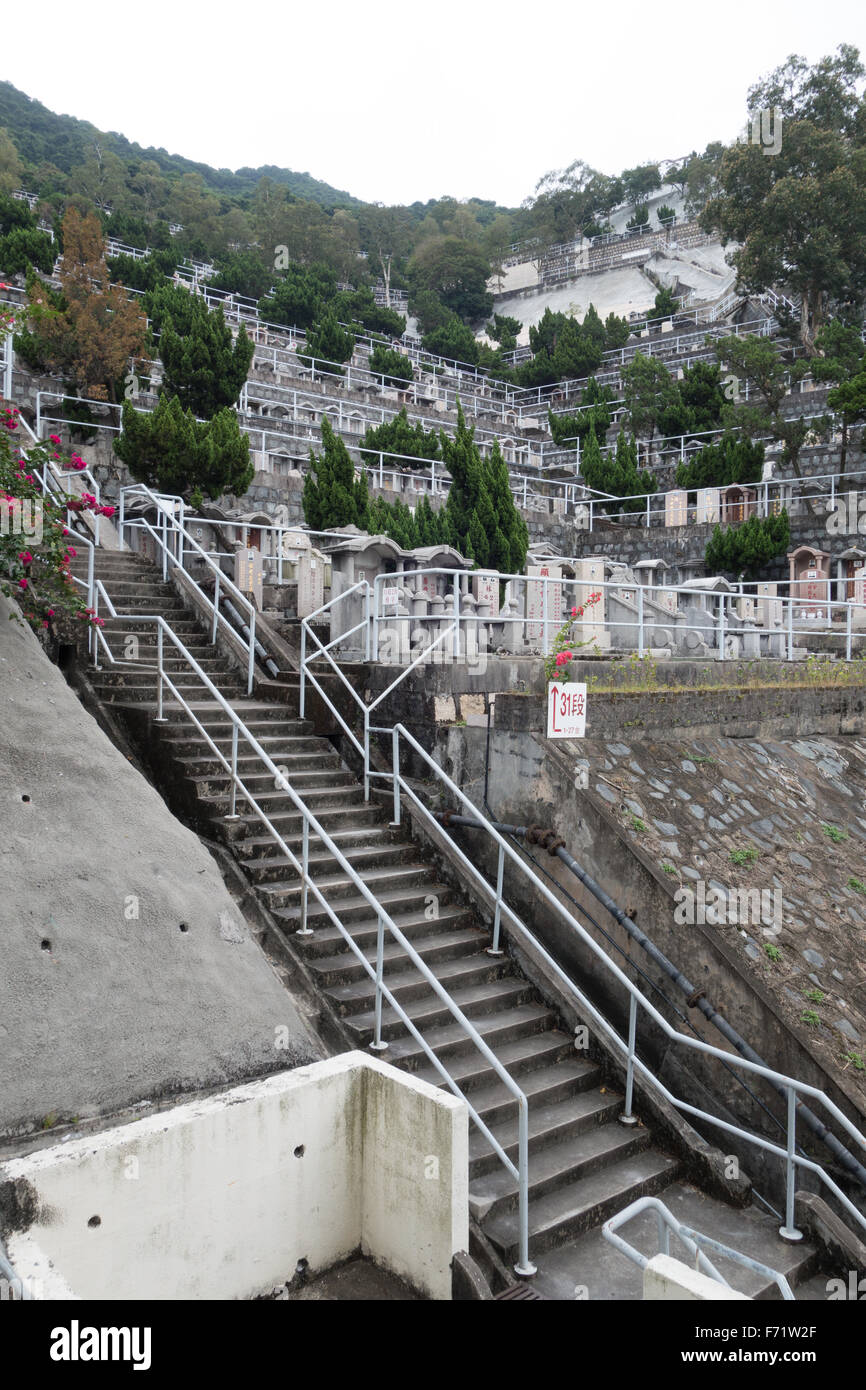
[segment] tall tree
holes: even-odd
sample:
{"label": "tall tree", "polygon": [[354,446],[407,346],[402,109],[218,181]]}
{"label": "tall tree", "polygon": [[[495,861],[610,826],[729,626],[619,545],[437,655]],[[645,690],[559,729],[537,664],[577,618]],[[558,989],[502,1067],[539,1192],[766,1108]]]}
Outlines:
{"label": "tall tree", "polygon": [[411,239],[411,218],[408,209],[400,207],[386,207],[380,204],[365,206],[358,214],[360,242],[362,248],[381,276],[385,292],[385,306],[391,308],[391,278],[395,263],[400,263],[408,253]]}
{"label": "tall tree", "polygon": [[366,473],[356,480],[354,466],[344,442],[334,432],[327,415],[322,418],[322,452],[318,454],[311,450],[310,457],[311,466],[304,483],[303,500],[305,520],[313,530],[324,531],[352,524],[364,530],[368,526],[369,500]]}
{"label": "tall tree", "polygon": [[866,136],[856,86],[865,74],[856,49],[843,45],[838,60],[828,59],[809,70],[801,59],[794,59],[749,93],[754,112],[765,102],[777,106],[783,113],[780,148],[770,156],[761,144],[748,141],[730,147],[723,157],[720,173],[721,191],[706,207],[700,219],[704,227],[740,244],[730,258],[745,289],[762,291],[779,285],[800,302],[800,339],[810,353],[815,351],[815,337],[831,312],[840,309],[861,314],[866,292]]}
{"label": "tall tree", "polygon": [[178,397],[162,395],[152,413],[137,412],[128,399],[123,402],[121,434],[114,444],[115,453],[125,462],[136,479],[158,489],[197,499],[203,493],[214,499],[226,493],[241,497],[247,490],[255,473],[249,454],[249,437],[240,433],[237,415],[228,408],[219,411],[210,422],[197,421],[190,410],[183,408]]}
{"label": "tall tree", "polygon": [[130,365],[145,355],[147,321],[139,306],[131,301],[123,287],[111,286],[101,229],[94,215],[82,217],[75,208],[69,207],[62,225],[63,255],[59,275],[63,308],[52,308],[42,287],[35,283],[30,291],[32,310],[32,330],[43,346],[45,358],[56,371],[72,376],[82,395],[116,401]]}
{"label": "tall tree", "polygon": [[203,298],[180,291],[189,301],[181,330],[177,331],[170,311],[163,319],[159,341],[159,353],[163,368],[162,393],[175,396],[199,418],[209,419],[226,406],[234,405],[246,380],[254,353],[254,346],[242,324],[234,340],[221,307],[209,310]]}
{"label": "tall tree", "polygon": [[828,405],[840,416],[841,426],[840,474],[846,470],[850,429],[863,419],[863,403],[862,386],[857,385],[866,374],[866,353],[861,331],[834,318],[822,328],[816,338],[816,345],[821,355],[812,360],[811,371],[815,380],[832,383],[835,389],[828,392]]}
{"label": "tall tree", "polygon": [[809,363],[804,357],[787,365],[779,356],[771,339],[750,335],[738,336],[733,335],[720,341],[715,348],[717,359],[734,374],[738,391],[740,383],[749,382],[749,399],[745,400],[742,392],[740,402],[726,409],[733,422],[750,435],[768,434],[782,444],[782,462],[792,468],[797,477],[802,477],[799,456],[812,426],[799,416],[786,416],[783,412],[783,403],[790,389],[809,369]]}

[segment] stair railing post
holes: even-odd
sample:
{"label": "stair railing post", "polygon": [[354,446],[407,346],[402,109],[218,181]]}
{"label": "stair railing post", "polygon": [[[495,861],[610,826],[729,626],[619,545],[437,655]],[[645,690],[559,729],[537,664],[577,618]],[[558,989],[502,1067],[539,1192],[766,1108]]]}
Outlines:
{"label": "stair railing post", "polygon": [[370,716],[369,707],[365,706],[364,713],[364,801],[369,803],[370,797]]}
{"label": "stair railing post", "polygon": [[98,625],[95,620],[99,615],[99,590],[97,585],[90,605],[93,612],[94,623],[92,624],[93,638],[93,664],[95,670],[100,670],[99,657],[99,652]]}
{"label": "stair railing post", "polygon": [[794,1222],[796,1174],[795,1152],[796,1148],[796,1115],[797,1099],[795,1089],[789,1084],[786,1088],[787,1098],[787,1145],[786,1168],[786,1221],[779,1233],[784,1240],[791,1242],[797,1242],[803,1239],[802,1232],[797,1229]]}
{"label": "stair railing post", "polygon": [[302,886],[301,897],[300,926],[296,934],[305,936],[314,934],[307,924],[308,906],[309,856],[309,820],[306,809],[303,814],[302,839]]}
{"label": "stair railing post", "polygon": [[125,489],[121,489],[119,499],[118,532],[120,549],[123,550],[124,544],[125,510]]}
{"label": "stair railing post", "polygon": [[529,1178],[528,1129],[528,1104],[524,1096],[518,1102],[518,1189],[519,1211],[519,1252],[518,1263],[514,1266],[516,1274],[525,1278],[530,1277],[536,1273],[536,1267],[529,1259]]}
{"label": "stair railing post", "polygon": [[166,722],[163,710],[164,653],[163,632],[162,623],[158,623],[157,630],[158,684],[157,699],[157,711],[156,722]]}
{"label": "stair railing post", "polygon": [[251,695],[253,691],[254,679],[255,645],[255,632],[256,614],[254,609],[251,609],[249,628],[249,648],[247,682],[247,694]]}
{"label": "stair railing post", "polygon": [[641,659],[645,655],[644,636],[644,600],[643,587],[639,585],[637,589],[638,633],[638,655]]}
{"label": "stair railing post", "polygon": [[460,654],[460,599],[459,572],[455,570],[453,584],[453,612],[455,629],[452,645],[452,656],[455,660],[459,660]]}
{"label": "stair railing post", "polygon": [[549,649],[548,624],[548,582],[545,576],[542,580],[543,587],[542,598],[543,644],[542,652],[543,656],[547,656]]}
{"label": "stair railing post", "polygon": [[636,1014],[637,1008],[636,997],[633,992],[630,997],[628,1054],[626,1074],[625,1107],[619,1118],[620,1123],[631,1126],[637,1124],[637,1118],[632,1112],[636,1024]]}
{"label": "stair railing post", "polygon": [[850,662],[852,658],[852,603],[846,599],[846,661]]}
{"label": "stair railing post", "polygon": [[388,1043],[382,1041],[381,1033],[382,1017],[382,989],[384,958],[384,919],[380,912],[378,918],[375,1011],[374,1039],[370,1045],[371,1050],[378,1051],[383,1051],[387,1049]]}
{"label": "stair railing post", "polygon": [[793,622],[794,600],[792,585],[789,584],[788,606],[787,639],[787,661],[793,661]]}
{"label": "stair railing post", "polygon": [[503,889],[505,852],[504,845],[500,843],[498,856],[497,883],[492,945],[487,950],[487,954],[500,957],[503,953],[499,946]]}
{"label": "stair railing post", "polygon": [[371,589],[368,581],[365,581],[365,591],[364,595],[365,603],[365,659],[368,663],[371,659]]}
{"label": "stair railing post", "polygon": [[233,722],[231,770],[231,789],[230,810],[225,819],[230,820],[238,819],[236,812],[237,770],[238,746],[238,725]]}
{"label": "stair railing post", "polygon": [[167,514],[163,503],[162,510],[162,560],[163,582],[167,581]]}
{"label": "stair railing post", "polygon": [[215,645],[217,638],[217,633],[219,612],[220,590],[220,571],[217,567],[215,575],[215,587],[213,609],[213,618],[211,638],[211,643]]}
{"label": "stair railing post", "polygon": [[718,660],[725,661],[725,595],[720,593],[719,600],[718,645]]}
{"label": "stair railing post", "polygon": [[395,726],[392,731],[392,765],[393,787],[393,799],[394,803],[392,827],[396,829],[401,823],[400,769],[399,731]]}
{"label": "stair railing post", "polygon": [[306,673],[306,633],[305,622],[302,620],[301,629],[300,664],[299,716],[302,720],[305,716],[305,695]]}

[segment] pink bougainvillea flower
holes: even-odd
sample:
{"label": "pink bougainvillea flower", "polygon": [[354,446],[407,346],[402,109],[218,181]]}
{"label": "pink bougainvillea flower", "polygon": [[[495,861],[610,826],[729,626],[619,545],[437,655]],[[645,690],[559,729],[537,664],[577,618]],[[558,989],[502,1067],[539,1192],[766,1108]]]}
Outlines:
{"label": "pink bougainvillea flower", "polygon": [[578,613],[578,611],[577,607],[572,607],[571,611],[571,615],[572,617],[576,617]]}
{"label": "pink bougainvillea flower", "polygon": [[30,564],[33,560],[32,552],[26,551],[24,552],[19,552],[18,558],[25,564]]}
{"label": "pink bougainvillea flower", "polygon": [[18,581],[19,588],[23,591],[27,589],[28,585],[28,581],[26,578],[22,578],[22,579]]}
{"label": "pink bougainvillea flower", "polygon": [[50,441],[51,442],[56,445],[59,445],[61,441],[59,436],[55,434],[51,434],[49,437]]}

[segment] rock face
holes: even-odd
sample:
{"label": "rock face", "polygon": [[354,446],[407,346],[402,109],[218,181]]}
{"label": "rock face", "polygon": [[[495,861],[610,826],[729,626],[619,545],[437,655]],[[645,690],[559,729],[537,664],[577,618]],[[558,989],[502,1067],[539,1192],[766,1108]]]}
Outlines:
{"label": "rock face", "polygon": [[173,817],[158,794],[126,760],[85,710],[29,630],[9,620],[10,605],[0,598],[0,756],[3,770],[0,786],[0,1044],[4,1061],[0,1096],[0,1141],[75,1117],[110,1111],[160,1095],[250,1078],[324,1055],[228,894],[215,862],[196,836]]}

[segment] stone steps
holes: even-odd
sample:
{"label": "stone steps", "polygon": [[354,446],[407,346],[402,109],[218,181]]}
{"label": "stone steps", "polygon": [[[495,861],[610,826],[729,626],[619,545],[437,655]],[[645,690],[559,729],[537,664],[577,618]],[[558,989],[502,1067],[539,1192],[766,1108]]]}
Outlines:
{"label": "stone steps", "polygon": [[[161,611],[220,689],[259,744],[334,842],[353,871],[349,874],[311,829],[309,841],[308,935],[298,935],[303,891],[293,863],[239,793],[235,820],[228,820],[230,780],[205,737],[192,726],[185,711],[167,699],[164,723],[153,728],[159,742],[247,876],[251,886],[357,1047],[367,1047],[374,1038],[378,911],[380,906],[528,1100],[530,1254],[541,1266],[540,1280],[581,1283],[582,1252],[599,1239],[600,1224],[636,1197],[664,1192],[676,1183],[678,1162],[659,1151],[646,1127],[618,1125],[623,1098],[604,1084],[600,1066],[575,1050],[573,1040],[509,955],[489,955],[490,933],[473,908],[388,820],[386,808],[364,801],[362,788],[329,743],[284,705],[245,696],[245,682],[156,570],[137,559],[101,558],[98,570],[132,611]],[[385,985],[424,1042],[409,1030],[400,1012],[382,1000],[383,1059],[438,1086],[446,1085],[430,1054],[441,1062],[512,1163],[518,1158],[518,1107],[510,1089],[387,927],[383,955]],[[470,1207],[503,1261],[513,1264],[518,1256],[518,1184],[484,1131],[470,1122]],[[245,739],[239,739],[238,773],[294,856],[301,858],[303,815]],[[103,700],[154,701],[155,677],[141,662],[156,660],[154,630],[121,620],[106,622],[104,633],[118,654],[129,636],[139,637],[139,666],[94,674],[94,685]],[[223,707],[182,675],[180,658],[166,654],[166,663],[222,756],[231,758],[233,725]],[[359,875],[373,902],[359,890],[353,874]],[[807,1250],[799,1267],[810,1269]]]}

